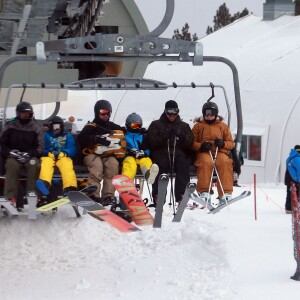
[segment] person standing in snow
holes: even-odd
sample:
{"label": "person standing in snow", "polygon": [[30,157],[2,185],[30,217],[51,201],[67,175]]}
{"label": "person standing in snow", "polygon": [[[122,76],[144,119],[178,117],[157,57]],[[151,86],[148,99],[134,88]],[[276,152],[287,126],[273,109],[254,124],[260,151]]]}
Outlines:
{"label": "person standing in snow", "polygon": [[18,195],[20,168],[25,168],[27,172],[26,191],[27,194],[35,190],[35,182],[37,178],[39,169],[39,161],[38,159],[42,153],[44,145],[43,133],[41,127],[36,124],[33,117],[34,112],[30,103],[26,102],[21,102],[16,107],[16,118],[5,125],[0,137],[1,153],[2,157],[5,161],[5,170],[6,175],[4,191],[4,197],[15,206]]}
{"label": "person standing in snow", "polygon": [[285,206],[285,210],[288,215],[292,212],[291,197],[291,183],[295,183],[298,191],[298,185],[300,182],[300,145],[295,145],[294,149],[291,149],[290,153],[286,161],[285,183],[287,187],[286,199]]}
{"label": "person standing in snow", "polygon": [[[147,139],[147,144],[150,148],[152,161],[157,164],[159,168],[159,174],[176,172],[175,185],[175,199],[178,204],[180,202],[185,191],[186,186],[190,180],[189,167],[191,163],[191,159],[193,140],[193,135],[190,126],[180,119],[178,105],[175,100],[170,100],[165,103],[165,110],[158,120],[152,122],[148,128]],[[152,193],[154,201],[154,205],[157,198],[158,192],[158,176],[152,186]]]}
{"label": "person standing in snow", "polygon": [[[115,190],[112,184],[112,178],[119,173],[119,162],[113,154],[109,155],[102,155],[97,150],[99,146],[111,147],[111,149],[120,149],[120,139],[107,137],[116,130],[120,130],[124,132],[125,128],[118,125],[110,121],[109,121],[112,111],[112,107],[109,101],[103,99],[97,101],[94,107],[94,121],[86,124],[78,136],[78,142],[82,150],[86,148],[93,148],[96,150],[91,153],[85,153],[84,162],[89,171],[88,183],[92,185],[96,185],[97,189],[92,198],[96,201],[101,203],[104,205],[114,204],[116,200],[114,196]],[[101,183],[103,179],[103,187],[101,191]],[[101,198],[100,195],[100,190],[101,192]]]}
{"label": "person standing in snow", "polygon": [[49,130],[44,133],[44,138],[45,146],[43,152],[43,156],[41,159],[41,168],[39,178],[36,182],[36,188],[41,192],[42,196],[48,196],[50,192],[50,189],[55,166],[57,166],[62,175],[63,189],[63,194],[66,195],[69,191],[77,189],[77,182],[76,175],[74,171],[72,158],[76,155],[77,150],[73,136],[68,132],[64,131],[64,124],[63,119],[55,115],[49,123]]}
{"label": "person standing in snow", "polygon": [[142,173],[149,184],[153,184],[158,173],[159,169],[158,165],[152,163],[152,161],[149,156],[150,150],[146,147],[145,143],[145,139],[146,129],[141,127],[143,124],[141,116],[135,113],[132,113],[127,116],[126,121],[126,141],[127,155],[122,164],[122,174],[127,176],[133,180],[136,174],[138,164],[139,165]]}
{"label": "person standing in snow", "polygon": [[234,148],[234,142],[229,128],[222,120],[224,119],[218,115],[218,106],[213,102],[206,102],[202,108],[203,120],[199,120],[194,126],[192,130],[194,137],[193,151],[196,151],[196,156],[195,165],[197,168],[197,176],[198,180],[197,185],[197,190],[201,197],[206,201],[210,201],[210,193],[209,189],[211,176],[214,165],[211,154],[214,158],[217,152],[216,162],[216,166],[224,192],[223,195],[219,180],[217,185],[219,201],[221,202],[230,201],[232,197],[233,185],[233,164],[232,160],[229,156],[229,152]]}

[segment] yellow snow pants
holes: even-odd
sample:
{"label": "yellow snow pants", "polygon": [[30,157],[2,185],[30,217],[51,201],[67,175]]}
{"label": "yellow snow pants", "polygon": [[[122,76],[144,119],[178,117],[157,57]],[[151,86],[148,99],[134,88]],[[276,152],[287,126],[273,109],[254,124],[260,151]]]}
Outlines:
{"label": "yellow snow pants", "polygon": [[57,166],[62,176],[63,188],[64,189],[71,186],[73,187],[77,187],[77,181],[75,172],[73,168],[73,162],[71,158],[69,157],[63,157],[60,159],[56,161],[53,158],[49,157],[42,157],[41,160],[41,168],[40,172],[39,179],[49,182],[51,184],[52,179],[54,171],[54,167]]}
{"label": "yellow snow pants", "polygon": [[124,159],[122,167],[122,174],[127,176],[131,179],[133,180],[135,177],[137,170],[137,166],[139,165],[142,172],[145,177],[146,172],[149,170],[152,165],[152,161],[149,157],[145,157],[140,159],[135,158],[131,156],[129,156]]}

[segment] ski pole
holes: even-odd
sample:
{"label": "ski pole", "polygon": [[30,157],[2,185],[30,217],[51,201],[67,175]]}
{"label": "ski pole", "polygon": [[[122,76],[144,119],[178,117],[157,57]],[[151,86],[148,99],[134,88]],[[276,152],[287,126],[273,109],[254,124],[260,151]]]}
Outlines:
{"label": "ski pole", "polygon": [[[210,150],[209,152],[211,157],[211,158],[213,161],[213,169],[216,173],[217,177],[217,179],[219,182],[223,195],[225,195],[224,191],[223,186],[220,179],[216,166],[216,161],[218,150],[218,146],[216,149],[216,154],[214,159]],[[226,206],[228,202],[225,196],[225,200]]]}

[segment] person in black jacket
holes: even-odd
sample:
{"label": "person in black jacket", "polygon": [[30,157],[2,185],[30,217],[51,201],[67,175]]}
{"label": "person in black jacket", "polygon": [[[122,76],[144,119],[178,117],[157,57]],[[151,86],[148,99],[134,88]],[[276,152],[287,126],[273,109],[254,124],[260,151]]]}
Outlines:
{"label": "person in black jacket", "polygon": [[[105,155],[96,150],[102,146],[108,147],[111,149],[116,149],[121,148],[119,139],[107,137],[108,135],[113,133],[114,130],[125,130],[125,128],[109,121],[112,111],[112,107],[109,101],[105,100],[98,100],[94,107],[95,118],[92,123],[87,123],[78,136],[78,142],[82,150],[86,148],[93,148],[94,146],[95,151],[90,153],[85,153],[84,162],[89,171],[88,183],[97,186],[97,190],[94,194],[94,200],[106,205],[114,203],[115,199],[114,195],[115,191],[112,185],[112,178],[119,173],[119,163],[114,155]],[[103,179],[103,183],[102,192],[101,189],[101,183]],[[100,196],[100,191],[101,191],[101,197]]]}
{"label": "person in black jacket", "polygon": [[5,161],[6,181],[5,179],[4,197],[15,206],[18,195],[20,168],[25,168],[27,172],[26,190],[27,194],[35,190],[35,182],[37,178],[39,170],[39,161],[38,159],[42,153],[44,145],[43,133],[41,127],[36,124],[33,118],[33,109],[29,102],[20,102],[16,108],[16,118],[5,125],[0,137],[1,153],[2,157]]}
{"label": "person in black jacket", "polygon": [[[193,134],[189,125],[180,119],[178,105],[174,100],[170,100],[165,103],[165,109],[159,120],[153,121],[148,128],[147,139],[148,148],[150,148],[152,161],[159,166],[159,175],[163,173],[171,173],[176,172],[175,187],[175,199],[178,204],[180,202],[185,191],[186,186],[190,180],[189,167],[191,163],[192,152],[191,151],[194,139]],[[156,200],[158,192],[158,175],[152,187],[152,193],[154,201]]]}

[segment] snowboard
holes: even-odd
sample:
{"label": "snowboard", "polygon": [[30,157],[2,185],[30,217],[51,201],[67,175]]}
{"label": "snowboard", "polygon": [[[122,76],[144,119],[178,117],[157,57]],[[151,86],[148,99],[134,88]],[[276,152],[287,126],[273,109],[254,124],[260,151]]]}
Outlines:
{"label": "snowboard", "polygon": [[159,176],[158,183],[158,196],[156,204],[156,207],[155,212],[156,210],[153,226],[155,228],[161,228],[162,222],[163,207],[166,199],[167,189],[169,181],[169,176],[166,174],[162,174]]}
{"label": "snowboard", "polygon": [[[36,208],[37,211],[42,212],[46,212],[50,210],[54,209],[71,202],[68,197],[67,195],[66,197],[64,197]],[[86,187],[81,190],[80,191],[88,195],[94,193],[97,189],[97,187],[93,185],[91,185]],[[77,214],[80,213],[75,211],[77,210],[74,210],[78,218],[78,216],[81,216]]]}
{"label": "snowboard", "polygon": [[[295,183],[292,183],[291,188],[292,213],[292,227],[293,231],[294,251],[294,255],[297,265],[297,267],[294,275],[290,277],[292,279],[298,281],[300,281],[300,203],[299,196],[297,196],[297,189]],[[298,184],[298,188],[299,190],[299,186]]]}
{"label": "snowboard", "polygon": [[106,221],[114,227],[121,232],[128,232],[139,231],[139,229],[114,213],[110,211],[105,208],[100,204],[94,201],[85,194],[79,191],[71,191],[67,194],[71,202],[81,207],[87,211],[89,215],[93,217],[102,221]]}
{"label": "snowboard", "polygon": [[133,181],[127,176],[123,175],[115,175],[112,180],[112,184],[118,192],[126,205],[135,223],[140,226],[153,225],[153,218],[136,188]]}
{"label": "snowboard", "polygon": [[7,214],[12,216],[16,216],[20,215],[20,214],[14,206],[8,201],[4,198],[0,198],[0,206],[4,207],[5,209],[5,213],[7,213]]}
{"label": "snowboard", "polygon": [[209,210],[209,213],[215,214],[228,206],[238,201],[251,195],[251,192],[249,191],[244,191],[239,195],[233,198],[229,201],[227,203],[221,204],[215,208],[208,202],[207,202],[198,196],[195,196],[195,194],[192,195],[192,200],[197,202],[201,204]]}
{"label": "snowboard", "polygon": [[175,215],[173,218],[172,222],[180,222],[185,209],[190,198],[192,193],[194,192],[196,188],[196,184],[194,183],[188,183],[181,201],[178,207]]}

